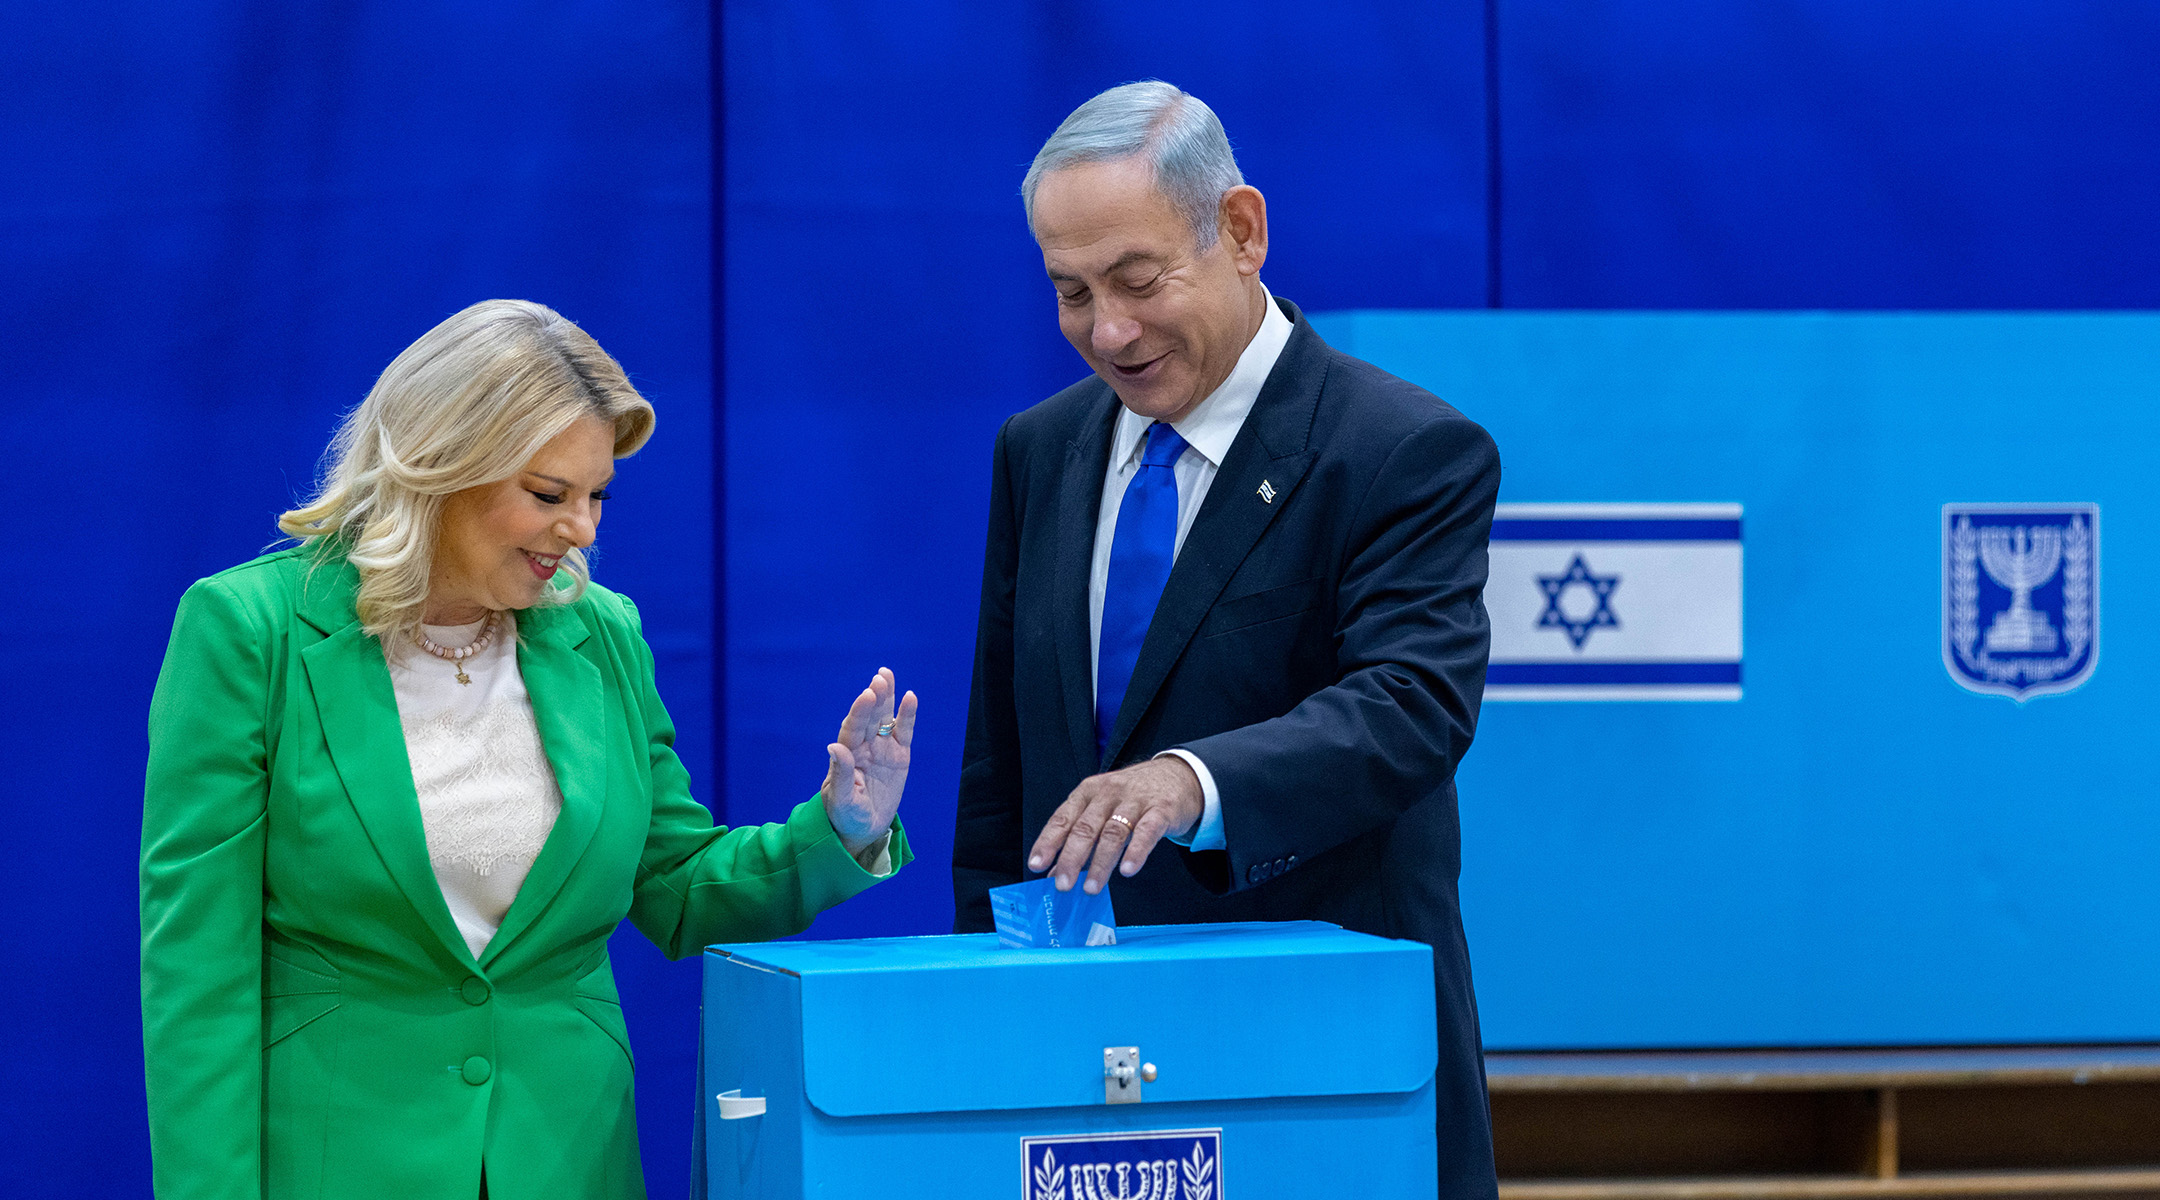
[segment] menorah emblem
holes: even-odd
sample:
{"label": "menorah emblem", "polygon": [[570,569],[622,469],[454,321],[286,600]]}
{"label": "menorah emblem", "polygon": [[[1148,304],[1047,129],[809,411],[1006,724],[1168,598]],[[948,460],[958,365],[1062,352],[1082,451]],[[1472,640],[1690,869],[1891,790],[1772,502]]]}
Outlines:
{"label": "menorah emblem", "polygon": [[1023,1162],[1028,1200],[1219,1200],[1220,1129],[1023,1138]]}
{"label": "menorah emblem", "polygon": [[1968,690],[2004,695],[2017,700],[2074,689],[2092,675],[2098,653],[2098,505],[2088,504],[1954,504],[1944,506],[1943,661],[1953,679]]}
{"label": "menorah emblem", "polygon": [[1995,616],[1984,639],[1989,652],[2054,652],[2058,643],[2056,632],[2045,616],[2032,609],[2031,592],[2054,577],[2062,558],[2063,532],[2059,526],[1990,526],[1977,530],[1979,558],[1989,577],[2012,593],[2012,605]]}
{"label": "menorah emblem", "polygon": [[1135,1162],[1100,1163],[1078,1166],[1073,1171],[1075,1200],[1175,1200],[1178,1188],[1175,1162],[1162,1160],[1143,1160]]}

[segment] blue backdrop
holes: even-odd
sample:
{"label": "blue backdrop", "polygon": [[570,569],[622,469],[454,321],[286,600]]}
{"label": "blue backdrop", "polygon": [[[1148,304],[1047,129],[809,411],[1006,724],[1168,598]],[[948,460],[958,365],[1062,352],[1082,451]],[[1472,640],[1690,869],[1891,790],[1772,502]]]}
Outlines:
{"label": "blue backdrop", "polygon": [[1787,0],[1739,5],[1706,0],[1497,0],[1502,203],[1500,291],[1507,306],[1543,308],[2140,308],[2160,304],[2160,244],[2149,228],[2160,194],[2160,155],[2147,131],[2160,103],[2160,74],[2142,67],[2160,41],[2160,8],[2108,2]]}
{"label": "blue backdrop", "polygon": [[[925,694],[923,755],[906,812],[924,859],[877,900],[834,913],[818,935],[939,930],[991,435],[999,418],[1078,376],[1017,208],[1018,175],[1059,116],[1100,87],[1152,74],[1187,86],[1217,107],[1275,218],[1270,286],[1310,308],[1585,307],[2128,308],[2160,306],[2160,154],[2150,136],[2160,18],[2137,6],[1808,0],[1769,5],[1354,0],[1345,4],[897,3],[685,3],[197,3],[183,8],[97,0],[68,6],[13,4],[0,60],[0,315],[15,381],[1,404],[27,538],[0,632],[1,726],[10,980],[0,1017],[23,1035],[0,1069],[0,1188],[55,1194],[139,1194],[146,1176],[135,987],[134,865],[143,711],[172,605],[187,580],[251,554],[309,473],[332,421],[395,351],[444,314],[489,294],[539,298],[585,323],[659,404],[661,437],[625,474],[598,574],[641,599],[693,767],[743,820],[775,814],[813,787],[838,703],[880,662]],[[663,968],[632,938],[617,951],[640,1062],[648,1167],[657,1196],[683,1192],[695,968]],[[1476,770],[1501,767],[1498,735],[1473,755]]]}
{"label": "blue backdrop", "polygon": [[[0,626],[0,761],[7,763],[0,896],[9,937],[0,1024],[12,1033],[0,1066],[0,1193],[121,1197],[148,1194],[137,984],[135,872],[146,707],[176,601],[190,580],[252,556],[277,535],[272,520],[308,483],[333,423],[402,347],[452,311],[491,295],[540,299],[585,325],[650,395],[661,417],[653,447],[623,469],[595,574],[639,597],[694,773],[711,781],[710,105],[707,13],[697,4],[217,3],[10,5],[0,79],[0,317],[10,367],[3,412],[19,566]],[[663,971],[658,954],[633,933],[616,941],[659,1194],[684,1192],[696,975]]]}
{"label": "blue backdrop", "polygon": [[[1448,395],[1484,420],[1505,454],[1502,501],[1738,502],[1744,506],[1744,698],[1737,703],[1487,703],[1463,773],[1464,906],[1488,1047],[2160,1041],[2160,959],[2133,949],[2159,943],[2160,813],[2148,773],[2160,631],[2140,610],[2160,583],[2160,494],[2152,468],[2160,437],[2160,315],[1383,313],[1325,315],[1315,325],[1337,347]],[[2024,702],[1962,690],[1943,666],[1943,505],[1976,502],[2096,502],[2100,507],[2098,669],[2080,689]]]}

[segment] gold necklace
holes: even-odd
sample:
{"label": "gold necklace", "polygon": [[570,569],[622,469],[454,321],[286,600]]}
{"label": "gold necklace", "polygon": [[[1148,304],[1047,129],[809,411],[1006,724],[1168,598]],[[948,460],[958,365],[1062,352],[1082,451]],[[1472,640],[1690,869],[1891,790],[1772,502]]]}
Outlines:
{"label": "gold necklace", "polygon": [[498,614],[490,612],[482,629],[474,641],[463,647],[449,648],[436,643],[420,630],[415,630],[414,635],[415,642],[427,653],[452,663],[456,670],[456,681],[462,685],[469,685],[472,681],[464,667],[464,661],[486,649],[491,643],[498,627]]}

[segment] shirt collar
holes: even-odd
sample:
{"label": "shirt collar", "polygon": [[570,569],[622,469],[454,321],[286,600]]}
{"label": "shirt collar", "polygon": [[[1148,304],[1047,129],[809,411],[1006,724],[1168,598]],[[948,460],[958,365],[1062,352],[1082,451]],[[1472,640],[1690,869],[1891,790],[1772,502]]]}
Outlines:
{"label": "shirt collar", "polygon": [[[1180,436],[1214,466],[1220,467],[1294,329],[1273,297],[1262,289],[1267,301],[1262,323],[1226,380],[1183,419],[1172,424]],[[1130,462],[1138,453],[1141,440],[1153,420],[1120,406],[1111,461],[1121,466]]]}

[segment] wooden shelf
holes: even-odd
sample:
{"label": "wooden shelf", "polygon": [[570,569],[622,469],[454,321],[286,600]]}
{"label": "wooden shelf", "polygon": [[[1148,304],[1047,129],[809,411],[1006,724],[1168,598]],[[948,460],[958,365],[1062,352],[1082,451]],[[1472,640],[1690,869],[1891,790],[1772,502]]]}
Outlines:
{"label": "wooden shelf", "polygon": [[1800,1200],[1816,1197],[2150,1196],[2160,1200],[2160,1045],[1490,1054],[1486,1059],[1502,1200]]}
{"label": "wooden shelf", "polygon": [[2099,1169],[2044,1172],[1925,1173],[1884,1179],[1844,1176],[1802,1176],[1504,1181],[1500,1188],[1501,1200],[1837,1200],[1849,1197],[2113,1196],[2160,1193],[2160,1169]]}
{"label": "wooden shelf", "polygon": [[1822,1090],[1849,1088],[1972,1086],[1986,1084],[2070,1084],[2160,1081],[2160,1045],[1811,1050],[1491,1053],[1486,1056],[1489,1089],[1495,1092],[1552,1091]]}

